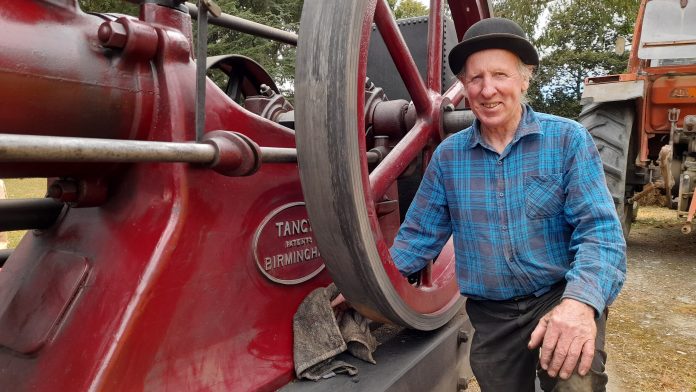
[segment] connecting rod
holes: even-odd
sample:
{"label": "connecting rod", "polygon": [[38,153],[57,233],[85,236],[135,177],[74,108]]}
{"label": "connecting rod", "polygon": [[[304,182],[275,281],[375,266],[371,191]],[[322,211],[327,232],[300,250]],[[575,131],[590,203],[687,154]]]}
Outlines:
{"label": "connecting rod", "polygon": [[[261,147],[245,136],[234,132],[224,131],[208,132],[200,143],[165,142],[69,137],[28,135],[0,134],[0,162],[101,162],[128,163],[147,162],[190,163],[209,167],[223,174],[231,176],[243,176],[253,174],[259,167],[261,163],[297,163],[297,152],[295,148]],[[373,162],[379,160],[379,153],[368,152],[368,161]]]}

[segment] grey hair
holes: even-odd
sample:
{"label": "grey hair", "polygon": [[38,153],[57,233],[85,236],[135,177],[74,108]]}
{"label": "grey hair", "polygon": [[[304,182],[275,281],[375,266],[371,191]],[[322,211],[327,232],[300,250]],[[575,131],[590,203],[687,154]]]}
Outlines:
{"label": "grey hair", "polygon": [[527,90],[523,91],[520,100],[522,104],[529,104],[529,98],[527,94],[527,91],[533,79],[534,73],[534,66],[526,64],[520,59],[518,59],[518,63],[517,65],[518,71],[520,75],[527,84],[528,85]]}

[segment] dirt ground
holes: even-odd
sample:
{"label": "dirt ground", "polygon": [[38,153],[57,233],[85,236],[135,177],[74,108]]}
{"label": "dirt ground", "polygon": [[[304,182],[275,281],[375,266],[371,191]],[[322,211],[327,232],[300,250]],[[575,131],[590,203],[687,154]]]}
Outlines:
{"label": "dirt ground", "polygon": [[[657,207],[640,207],[637,219],[632,228],[628,241],[627,278],[621,293],[610,309],[606,335],[607,369],[610,379],[608,392],[666,391],[673,392],[696,392],[696,231],[687,236],[680,232],[681,223],[676,219],[676,211]],[[467,391],[480,391],[474,380]]]}
{"label": "dirt ground", "polygon": [[656,207],[641,207],[628,239],[628,253],[627,280],[621,293],[610,310],[607,334],[607,349],[610,374],[616,391],[679,391],[696,392],[696,232],[686,236],[680,232],[681,223],[677,220],[675,211]]}

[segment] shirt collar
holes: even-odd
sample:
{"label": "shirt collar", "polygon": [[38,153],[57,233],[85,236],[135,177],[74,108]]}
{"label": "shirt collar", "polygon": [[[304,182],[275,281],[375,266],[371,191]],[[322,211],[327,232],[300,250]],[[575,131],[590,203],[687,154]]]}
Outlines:
{"label": "shirt collar", "polygon": [[[536,115],[532,108],[526,104],[522,104],[522,111],[523,109],[521,120],[516,131],[511,144],[513,144],[523,137],[532,134],[543,134],[543,133]],[[478,145],[485,147],[485,143],[481,135],[480,128],[480,121],[476,118],[471,127],[472,134],[466,147],[470,149]]]}

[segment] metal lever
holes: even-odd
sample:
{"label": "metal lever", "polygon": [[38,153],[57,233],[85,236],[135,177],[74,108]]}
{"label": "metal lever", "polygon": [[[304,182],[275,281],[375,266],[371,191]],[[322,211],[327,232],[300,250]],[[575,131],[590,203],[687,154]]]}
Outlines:
{"label": "metal lever", "polygon": [[205,120],[206,77],[207,48],[208,26],[208,11],[214,16],[219,17],[222,13],[221,8],[212,0],[198,0],[199,13],[197,23],[196,63],[196,108],[195,117],[196,141],[202,140],[204,134]]}

